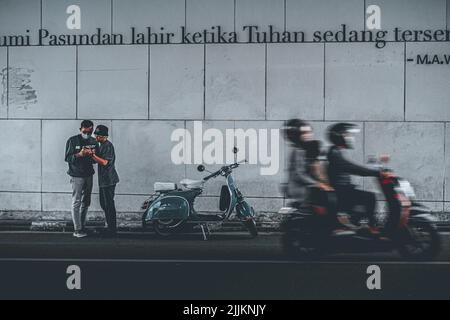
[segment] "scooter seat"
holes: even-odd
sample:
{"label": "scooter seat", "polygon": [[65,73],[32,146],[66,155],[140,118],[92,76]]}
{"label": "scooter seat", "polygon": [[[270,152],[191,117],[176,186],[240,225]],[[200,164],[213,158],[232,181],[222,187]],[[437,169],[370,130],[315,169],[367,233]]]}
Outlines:
{"label": "scooter seat", "polygon": [[165,182],[155,182],[154,187],[154,191],[157,192],[164,192],[173,191],[177,189],[177,185],[175,183]]}
{"label": "scooter seat", "polygon": [[204,181],[202,180],[198,180],[184,179],[179,183],[184,187],[190,189],[198,189],[203,187]]}

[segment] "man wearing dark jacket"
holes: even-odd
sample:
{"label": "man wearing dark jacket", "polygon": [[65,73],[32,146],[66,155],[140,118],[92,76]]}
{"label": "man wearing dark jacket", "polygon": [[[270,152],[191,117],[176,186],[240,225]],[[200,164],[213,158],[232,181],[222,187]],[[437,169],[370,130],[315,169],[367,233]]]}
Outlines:
{"label": "man wearing dark jacket", "polygon": [[108,140],[109,130],[106,126],[98,125],[94,133],[96,135],[96,139],[99,144],[99,152],[92,155],[92,159],[98,164],[98,175],[100,198],[100,203],[105,214],[108,232],[107,233],[112,236],[116,234],[117,228],[117,224],[115,203],[114,199],[116,186],[119,181],[119,177],[116,171],[115,166],[116,157],[113,144]]}
{"label": "man wearing dark jacket", "polygon": [[91,201],[91,196],[93,184],[93,176],[95,172],[93,166],[94,162],[91,157],[98,150],[98,145],[96,141],[92,136],[94,123],[89,120],[85,120],[81,123],[80,134],[72,137],[66,142],[65,160],[68,164],[69,168],[68,173],[71,178],[72,190],[72,217],[74,225],[74,237],[81,238],[88,236],[84,230],[85,222],[87,214]]}
{"label": "man wearing dark jacket", "polygon": [[350,214],[354,212],[355,207],[362,206],[365,208],[365,213],[369,220],[369,229],[372,234],[378,234],[379,232],[376,226],[375,212],[376,204],[376,198],[374,193],[356,189],[351,180],[352,175],[368,177],[368,176],[379,177],[382,173],[378,170],[362,166],[352,162],[344,157],[344,150],[353,148],[353,137],[352,133],[357,130],[353,124],[345,123],[339,123],[329,128],[329,139],[333,144],[328,153],[328,174],[331,185],[336,191],[339,210]]}

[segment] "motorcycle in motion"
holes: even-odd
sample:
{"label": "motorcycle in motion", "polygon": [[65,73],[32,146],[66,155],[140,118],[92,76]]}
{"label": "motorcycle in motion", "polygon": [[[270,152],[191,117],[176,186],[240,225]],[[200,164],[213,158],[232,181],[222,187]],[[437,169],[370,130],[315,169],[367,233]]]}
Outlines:
{"label": "motorcycle in motion", "polygon": [[365,228],[359,228],[354,235],[333,236],[329,225],[325,224],[323,215],[327,208],[313,204],[304,210],[298,210],[291,208],[283,208],[279,211],[284,214],[281,226],[283,231],[282,244],[287,253],[292,257],[299,259],[317,258],[325,254],[344,253],[384,252],[397,250],[404,259],[411,260],[432,260],[439,254],[441,247],[441,241],[440,236],[436,229],[431,210],[416,202],[414,190],[409,182],[393,174],[393,171],[383,166],[389,159],[384,159],[379,161],[372,158],[369,162],[378,165],[383,171],[392,173],[386,177],[378,177],[378,183],[387,203],[387,218],[382,228],[381,236],[377,237],[369,234]]}
{"label": "motorcycle in motion", "polygon": [[[155,183],[154,192],[149,199],[147,199],[141,207],[144,211],[142,220],[144,229],[151,223],[156,233],[160,236],[166,237],[180,232],[194,226],[200,226],[205,241],[210,233],[208,223],[220,222],[228,220],[234,211],[249,232],[252,237],[256,237],[258,233],[255,220],[256,216],[254,208],[250,206],[236,185],[232,173],[246,160],[221,167],[219,171],[212,172],[201,180],[196,180],[184,179],[180,183],[183,188],[178,188],[177,184],[173,183]],[[195,210],[194,203],[197,197],[202,194],[206,183],[210,180],[219,176],[224,177],[227,184],[222,186],[221,190],[219,206],[220,214],[207,214],[199,213]],[[196,169],[200,172],[207,171],[203,165],[199,165]],[[237,147],[232,151],[237,154]]]}

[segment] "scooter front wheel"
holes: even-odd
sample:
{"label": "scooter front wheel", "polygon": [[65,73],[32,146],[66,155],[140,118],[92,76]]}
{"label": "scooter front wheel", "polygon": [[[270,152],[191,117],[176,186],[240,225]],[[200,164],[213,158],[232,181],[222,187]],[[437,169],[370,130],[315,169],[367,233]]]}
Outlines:
{"label": "scooter front wheel", "polygon": [[416,221],[411,223],[404,229],[400,232],[399,246],[398,250],[403,257],[409,260],[418,260],[423,261],[432,260],[439,255],[441,248],[441,239],[434,225],[433,225],[427,221]]}
{"label": "scooter front wheel", "polygon": [[154,220],[153,223],[153,227],[156,234],[162,237],[167,237],[179,232],[184,225],[185,220],[175,219],[171,219],[169,220]]}
{"label": "scooter front wheel", "polygon": [[256,221],[252,218],[246,220],[244,220],[243,223],[246,228],[249,232],[252,238],[254,238],[258,236],[258,232],[256,224]]}

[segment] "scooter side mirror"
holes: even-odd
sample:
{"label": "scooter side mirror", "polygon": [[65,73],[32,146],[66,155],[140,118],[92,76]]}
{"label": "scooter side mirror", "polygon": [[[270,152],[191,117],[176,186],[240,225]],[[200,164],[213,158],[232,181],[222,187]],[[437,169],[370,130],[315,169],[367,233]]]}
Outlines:
{"label": "scooter side mirror", "polygon": [[233,151],[234,154],[237,154],[239,150],[237,147],[234,147],[232,151]]}
{"label": "scooter side mirror", "polygon": [[205,170],[205,166],[203,165],[199,165],[197,168],[198,171],[200,172],[204,172]]}
{"label": "scooter side mirror", "polygon": [[369,155],[367,158],[367,164],[376,164],[377,162],[377,157],[374,155]]}

